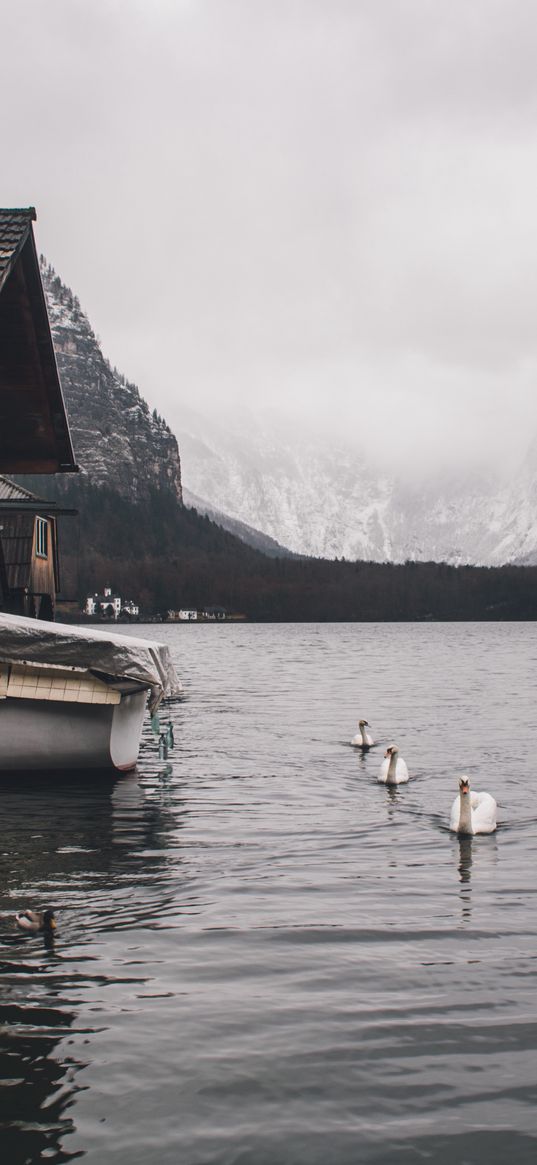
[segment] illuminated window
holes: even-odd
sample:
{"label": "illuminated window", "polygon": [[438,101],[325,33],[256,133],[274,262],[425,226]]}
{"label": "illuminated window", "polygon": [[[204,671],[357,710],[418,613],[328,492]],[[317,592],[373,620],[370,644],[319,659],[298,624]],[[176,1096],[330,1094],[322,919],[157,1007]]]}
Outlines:
{"label": "illuminated window", "polygon": [[48,558],[48,524],[47,520],[39,517],[36,518],[36,555],[39,557]]}

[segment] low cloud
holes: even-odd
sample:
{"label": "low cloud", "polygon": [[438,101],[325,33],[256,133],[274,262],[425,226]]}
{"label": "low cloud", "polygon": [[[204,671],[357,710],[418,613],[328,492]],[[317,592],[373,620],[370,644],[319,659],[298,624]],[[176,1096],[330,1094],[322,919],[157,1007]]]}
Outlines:
{"label": "low cloud", "polygon": [[364,1],[336,0],[190,0],[144,4],[105,0],[28,0],[22,17],[13,9],[3,16],[6,45],[2,68],[5,205],[37,204],[37,243],[82,300],[109,356],[174,424],[186,404],[226,410],[275,402],[298,427],[302,418],[345,434],[365,431],[374,455],[395,437],[400,460],[428,465],[432,453],[466,462],[486,456],[508,466],[520,456],[537,423],[535,399],[537,257],[534,224],[537,184],[534,131],[537,108],[537,11],[530,0],[458,0],[446,7],[429,0]]}

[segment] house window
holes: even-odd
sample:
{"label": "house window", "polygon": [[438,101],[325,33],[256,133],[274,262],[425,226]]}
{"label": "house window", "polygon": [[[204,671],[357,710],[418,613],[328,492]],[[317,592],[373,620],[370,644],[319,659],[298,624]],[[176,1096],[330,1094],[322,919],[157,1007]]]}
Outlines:
{"label": "house window", "polygon": [[36,518],[36,553],[37,557],[48,558],[48,524],[47,520],[39,517]]}

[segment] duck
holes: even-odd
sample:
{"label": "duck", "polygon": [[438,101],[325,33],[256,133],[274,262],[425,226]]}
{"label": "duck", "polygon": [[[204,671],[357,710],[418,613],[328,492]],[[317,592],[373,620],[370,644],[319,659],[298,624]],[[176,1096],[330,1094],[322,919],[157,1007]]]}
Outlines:
{"label": "duck", "polygon": [[452,804],[449,827],[451,831],[464,835],[489,834],[495,831],[497,827],[497,804],[494,798],[487,792],[471,792],[468,776],[462,776],[459,781],[459,792]]}
{"label": "duck", "polygon": [[33,933],[44,932],[50,933],[51,931],[55,930],[57,925],[53,909],[47,909],[43,911],[28,910],[16,914],[15,919],[16,924],[23,930]]}
{"label": "duck", "polygon": [[403,758],[399,757],[399,750],[397,745],[391,745],[387,749],[384,755],[384,760],[378,775],[378,782],[390,785],[405,783],[409,780],[409,773],[406,763]]}
{"label": "duck", "polygon": [[368,722],[361,718],[358,725],[360,731],[354,736],[350,742],[352,746],[367,749],[374,745],[374,740],[371,734],[365,732],[365,728],[369,727]]}

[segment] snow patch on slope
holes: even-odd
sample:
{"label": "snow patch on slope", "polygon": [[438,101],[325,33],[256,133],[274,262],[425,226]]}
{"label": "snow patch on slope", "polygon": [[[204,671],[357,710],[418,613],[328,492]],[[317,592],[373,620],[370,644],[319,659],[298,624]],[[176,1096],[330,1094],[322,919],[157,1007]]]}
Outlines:
{"label": "snow patch on slope", "polygon": [[289,430],[280,418],[244,416],[225,422],[185,412],[179,435],[184,475],[190,489],[207,499],[207,503],[263,532],[297,553],[325,557],[399,562],[425,560],[496,565],[514,561],[537,562],[537,442],[511,482],[505,482],[492,470],[478,469],[449,473],[443,471],[422,480],[379,471],[353,443],[336,443],[310,432]]}

